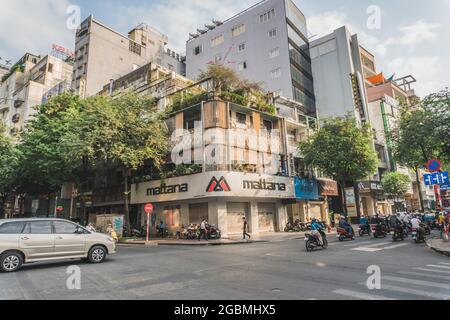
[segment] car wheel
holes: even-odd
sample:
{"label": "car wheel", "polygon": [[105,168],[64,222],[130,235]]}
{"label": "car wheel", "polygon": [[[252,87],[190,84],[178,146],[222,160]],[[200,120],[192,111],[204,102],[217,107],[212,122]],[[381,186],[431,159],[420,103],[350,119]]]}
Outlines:
{"label": "car wheel", "polygon": [[9,252],[11,253],[6,253],[0,257],[0,270],[3,272],[14,272],[20,269],[23,263],[23,258],[20,253],[13,252]]}
{"label": "car wheel", "polygon": [[105,248],[101,246],[96,246],[92,248],[91,248],[88,255],[89,262],[94,263],[101,263],[106,259],[107,253]]}

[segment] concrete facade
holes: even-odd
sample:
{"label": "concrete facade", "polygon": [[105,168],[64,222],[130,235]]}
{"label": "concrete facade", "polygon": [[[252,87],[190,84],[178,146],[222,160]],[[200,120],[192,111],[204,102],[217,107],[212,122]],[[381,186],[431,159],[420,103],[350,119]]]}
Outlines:
{"label": "concrete facade", "polygon": [[10,133],[14,134],[23,129],[25,125],[35,113],[34,107],[42,103],[44,95],[56,86],[62,83],[70,83],[73,69],[72,64],[52,56],[44,56],[44,57],[27,54],[15,64],[20,67],[9,76],[4,82],[0,84],[0,120],[10,129]]}
{"label": "concrete facade", "polygon": [[154,62],[173,70],[180,74],[184,73],[184,57],[165,48],[168,42],[168,37],[145,24],[138,25],[126,36],[104,25],[91,16],[82,22],[76,35],[75,50],[75,61],[72,88],[82,96],[91,96],[96,94],[112,79],[117,79],[149,63]]}
{"label": "concrete facade", "polygon": [[315,115],[314,93],[309,55],[306,22],[304,15],[291,0],[265,0],[229,19],[198,30],[196,34],[192,34],[186,45],[186,73],[188,78],[197,79],[200,73],[211,63],[220,63],[235,70],[242,78],[261,83],[265,90],[276,93],[287,98],[295,100],[303,104],[309,114]]}

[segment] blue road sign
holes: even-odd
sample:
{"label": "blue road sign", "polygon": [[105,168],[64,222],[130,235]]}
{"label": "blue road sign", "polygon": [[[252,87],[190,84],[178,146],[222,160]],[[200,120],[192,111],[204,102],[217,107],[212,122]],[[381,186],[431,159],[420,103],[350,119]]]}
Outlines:
{"label": "blue road sign", "polygon": [[425,185],[429,186],[434,185],[444,185],[449,183],[450,182],[449,177],[449,172],[437,172],[439,173],[428,174],[424,174],[424,179]]}
{"label": "blue road sign", "polygon": [[446,191],[450,190],[450,184],[446,184],[444,185],[440,185],[440,190],[445,191]]}

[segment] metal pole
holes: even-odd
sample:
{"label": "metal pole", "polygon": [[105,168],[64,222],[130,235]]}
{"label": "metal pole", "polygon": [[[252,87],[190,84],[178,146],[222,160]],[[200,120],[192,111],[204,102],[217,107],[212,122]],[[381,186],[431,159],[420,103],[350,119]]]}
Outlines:
{"label": "metal pole", "polygon": [[149,242],[149,229],[150,219],[150,215],[151,214],[147,213],[147,221],[146,236],[146,242]]}

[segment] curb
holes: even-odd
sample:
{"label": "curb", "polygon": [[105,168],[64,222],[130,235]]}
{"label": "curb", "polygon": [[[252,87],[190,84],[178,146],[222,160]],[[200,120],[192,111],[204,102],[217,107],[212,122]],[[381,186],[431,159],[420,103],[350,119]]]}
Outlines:
{"label": "curb", "polygon": [[437,248],[432,246],[430,243],[430,241],[426,241],[427,246],[434,251],[441,254],[446,256],[450,256],[450,251],[441,250]]}
{"label": "curb", "polygon": [[229,242],[221,242],[213,243],[209,242],[193,243],[187,243],[165,242],[156,242],[152,243],[152,242],[148,243],[142,242],[129,243],[123,242],[118,244],[118,245],[123,246],[143,246],[147,247],[156,246],[189,246],[193,247],[198,246],[210,246],[233,245],[246,244],[261,243],[265,243],[270,241],[262,240],[250,240],[252,241],[248,241],[244,242],[243,241]]}

